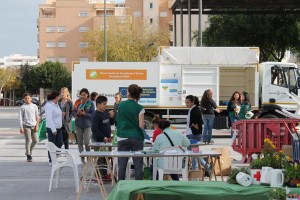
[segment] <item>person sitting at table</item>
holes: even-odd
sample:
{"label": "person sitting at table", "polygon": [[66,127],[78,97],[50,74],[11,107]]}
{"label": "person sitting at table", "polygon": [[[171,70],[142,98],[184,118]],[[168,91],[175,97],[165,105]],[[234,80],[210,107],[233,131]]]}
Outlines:
{"label": "person sitting at table", "polygon": [[[138,151],[143,150],[144,142],[144,136],[143,132],[144,124],[144,115],[145,111],[142,105],[138,104],[138,100],[140,99],[142,92],[142,88],[135,84],[129,85],[127,95],[128,100],[121,102],[119,106],[117,117],[117,131],[118,151]],[[143,180],[143,157],[134,157],[133,160],[135,172],[135,180]],[[126,175],[126,170],[129,157],[125,157],[123,158],[118,158],[118,180],[124,180]]]}
{"label": "person sitting at table", "polygon": [[158,135],[162,133],[162,131],[163,130],[159,129],[158,125],[160,120],[161,120],[159,115],[158,114],[154,115],[154,116],[152,120],[152,123],[154,127],[154,129],[152,141],[155,142],[156,139]]}
{"label": "person sitting at table", "polygon": [[[107,97],[103,96],[98,96],[96,100],[96,110],[93,115],[92,118],[91,126],[92,134],[92,141],[95,142],[107,142],[111,141],[111,127],[114,123],[114,111],[112,110],[108,112],[106,109],[107,103]],[[107,170],[103,168],[103,164],[104,165],[106,165],[105,158],[99,158],[98,161],[98,166],[102,166],[100,169],[100,172],[104,181],[109,181],[111,180],[111,176],[107,174]],[[94,151],[99,151],[100,147],[94,147]]]}
{"label": "person sitting at table", "polygon": [[[170,128],[171,123],[169,122],[171,121],[164,120],[160,120],[158,126],[162,131],[163,133],[158,136],[155,141],[152,149],[155,151],[159,151],[165,148],[175,146],[173,147],[183,146],[181,147],[186,147],[190,145],[190,141],[189,140],[186,136],[179,132]],[[161,167],[163,166],[163,158],[158,158],[157,166]],[[172,174],[170,175],[172,179],[177,181],[180,179],[179,178],[178,174]]]}

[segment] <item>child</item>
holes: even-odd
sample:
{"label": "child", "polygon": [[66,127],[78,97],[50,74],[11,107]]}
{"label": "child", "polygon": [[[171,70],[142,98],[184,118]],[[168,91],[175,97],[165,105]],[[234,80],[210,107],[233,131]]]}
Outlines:
{"label": "child", "polygon": [[24,100],[25,103],[21,106],[19,115],[20,121],[20,134],[24,134],[25,140],[25,148],[26,152],[25,154],[27,157],[27,162],[32,162],[32,151],[34,147],[38,141],[38,137],[37,133],[39,125],[39,117],[38,108],[36,105],[32,103],[32,101],[31,97],[29,93],[25,93],[23,96]]}
{"label": "child", "polygon": [[[107,112],[106,108],[107,104],[107,97],[103,96],[98,96],[96,100],[96,110],[92,117],[92,141],[95,142],[107,142],[111,140],[111,127],[114,123],[114,113],[111,109],[111,111]],[[105,169],[101,169],[101,173],[103,181],[110,181],[111,179],[110,175],[107,175],[107,170]],[[99,157],[98,161],[98,165],[102,165],[105,164],[105,160],[102,158],[101,160]],[[95,147],[94,149],[95,151],[99,151],[99,147]]]}

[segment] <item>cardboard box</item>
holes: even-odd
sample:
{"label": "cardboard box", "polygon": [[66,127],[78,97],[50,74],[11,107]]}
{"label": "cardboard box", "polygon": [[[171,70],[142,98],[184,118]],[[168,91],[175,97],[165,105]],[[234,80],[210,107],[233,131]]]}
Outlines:
{"label": "cardboard box", "polygon": [[[220,153],[221,153],[220,160],[221,167],[222,171],[222,175],[225,176],[229,175],[231,172],[231,160],[230,149],[228,148],[212,148],[212,150],[216,151]],[[218,163],[218,161],[216,161],[215,167],[215,171],[216,175],[221,175],[220,170]]]}
{"label": "cardboard box", "polygon": [[282,150],[284,155],[290,157],[292,160],[293,158],[293,146],[291,145],[282,145]]}
{"label": "cardboard box", "polygon": [[203,170],[189,170],[188,179],[190,181],[197,181],[202,180],[203,174]]}

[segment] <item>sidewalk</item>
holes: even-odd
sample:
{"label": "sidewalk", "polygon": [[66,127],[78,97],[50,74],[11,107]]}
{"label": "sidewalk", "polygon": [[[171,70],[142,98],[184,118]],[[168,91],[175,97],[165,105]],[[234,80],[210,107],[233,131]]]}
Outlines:
{"label": "sidewalk", "polygon": [[[17,134],[10,134],[10,136],[4,135],[0,138],[0,195],[0,200],[17,200],[21,199],[26,200],[51,200],[55,199],[59,200],[64,199],[76,199],[76,195],[73,174],[71,170],[67,168],[63,169],[61,175],[61,181],[58,189],[52,188],[52,192],[48,192],[51,168],[48,164],[47,152],[44,146],[44,142],[38,143],[33,152],[33,163],[26,163],[26,157],[24,154],[24,140],[23,135]],[[81,200],[101,199],[99,187],[95,185],[91,185],[88,193],[84,190],[81,192]],[[230,139],[218,139],[214,139],[214,144],[201,147],[203,149],[209,149],[215,147],[228,147],[231,141]],[[232,152],[232,157],[235,159],[240,159],[241,155]],[[111,190],[111,183],[105,183],[108,194]],[[82,164],[79,168],[80,178],[83,170]],[[77,149],[77,145],[70,145],[70,149]]]}

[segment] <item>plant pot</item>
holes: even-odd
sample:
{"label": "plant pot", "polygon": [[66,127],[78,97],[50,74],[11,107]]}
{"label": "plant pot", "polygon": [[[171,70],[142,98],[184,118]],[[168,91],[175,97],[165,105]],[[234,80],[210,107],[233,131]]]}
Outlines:
{"label": "plant pot", "polygon": [[252,178],[252,184],[255,185],[260,185],[261,171],[261,169],[250,169],[250,174]]}
{"label": "plant pot", "polygon": [[297,184],[300,184],[300,180],[298,179],[290,179],[287,183],[288,186],[293,187],[297,187]]}

